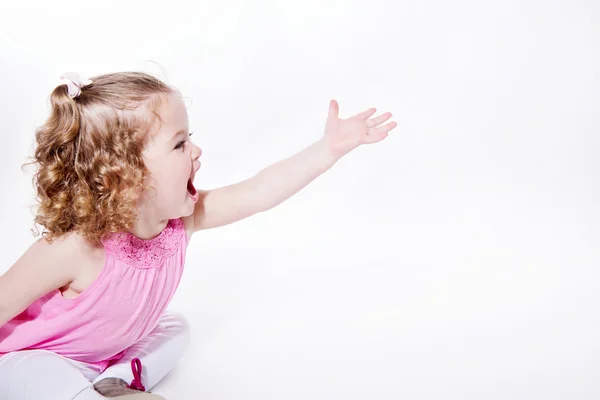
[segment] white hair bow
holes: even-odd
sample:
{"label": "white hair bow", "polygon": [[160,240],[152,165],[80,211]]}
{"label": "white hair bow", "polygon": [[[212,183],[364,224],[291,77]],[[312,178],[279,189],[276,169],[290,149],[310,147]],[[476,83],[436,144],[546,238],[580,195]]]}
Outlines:
{"label": "white hair bow", "polygon": [[81,93],[81,89],[86,86],[94,82],[88,79],[84,79],[80,77],[80,75],[74,72],[67,72],[60,78],[65,80],[68,88],[68,95],[72,98],[78,97]]}

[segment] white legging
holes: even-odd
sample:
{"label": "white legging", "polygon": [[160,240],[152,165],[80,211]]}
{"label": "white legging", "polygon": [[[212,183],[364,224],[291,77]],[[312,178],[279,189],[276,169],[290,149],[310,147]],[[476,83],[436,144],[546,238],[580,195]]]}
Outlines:
{"label": "white legging", "polygon": [[147,390],[156,385],[177,363],[183,355],[189,342],[189,327],[185,318],[179,314],[165,313],[154,330],[146,337],[127,349],[123,358],[100,374],[85,364],[71,360],[47,351],[33,350],[19,351],[0,357],[0,399],[5,400],[98,400],[104,398],[93,389],[93,384],[105,378],[114,377],[120,378],[129,383],[134,379],[131,369],[131,360],[138,357],[142,363],[142,381]]}

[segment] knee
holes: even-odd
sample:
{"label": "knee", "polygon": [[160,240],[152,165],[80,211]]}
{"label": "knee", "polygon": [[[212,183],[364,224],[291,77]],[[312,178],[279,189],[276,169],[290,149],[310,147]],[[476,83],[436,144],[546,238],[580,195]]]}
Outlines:
{"label": "knee", "polygon": [[160,324],[163,329],[171,332],[179,336],[184,340],[186,344],[189,343],[190,335],[190,325],[188,319],[182,314],[178,312],[166,312],[160,320]]}
{"label": "knee", "polygon": [[52,393],[66,399],[74,398],[79,393],[91,387],[91,384],[74,365],[60,356],[50,352],[34,351],[23,351],[12,355],[7,364],[11,367],[6,371],[2,371],[10,381],[10,391],[17,393],[27,393],[27,398],[45,398],[41,394]]}
{"label": "knee", "polygon": [[177,312],[166,312],[160,320],[161,325],[165,326],[172,329],[177,330],[184,332],[189,332],[190,328],[189,322],[187,318],[181,313]]}
{"label": "knee", "polygon": [[33,351],[31,352],[24,352],[18,363],[16,363],[15,368],[29,370],[37,372],[48,371],[61,371],[62,375],[73,375],[75,376],[80,374],[78,370],[75,367],[62,357],[51,352]]}

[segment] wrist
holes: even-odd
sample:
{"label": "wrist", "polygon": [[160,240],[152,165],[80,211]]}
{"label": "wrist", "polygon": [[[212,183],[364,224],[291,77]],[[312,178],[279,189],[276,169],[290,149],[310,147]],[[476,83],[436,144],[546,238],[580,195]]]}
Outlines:
{"label": "wrist", "polygon": [[333,165],[334,164],[345,155],[353,149],[348,149],[333,145],[329,137],[323,136],[316,144],[319,148],[323,159],[325,163]]}

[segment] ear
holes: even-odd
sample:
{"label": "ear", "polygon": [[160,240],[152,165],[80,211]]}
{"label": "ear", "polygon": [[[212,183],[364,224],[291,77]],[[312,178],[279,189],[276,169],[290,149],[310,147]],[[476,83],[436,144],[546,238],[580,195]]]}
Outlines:
{"label": "ear", "polygon": [[136,177],[134,182],[138,183],[134,185],[123,189],[124,193],[125,191],[127,196],[135,201],[139,200],[143,193],[146,187],[145,180],[143,176],[143,172],[138,170],[136,173]]}
{"label": "ear", "polygon": [[143,192],[143,189],[141,185],[138,185],[128,190],[128,196],[132,199],[138,201],[141,196]]}

